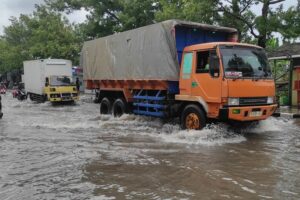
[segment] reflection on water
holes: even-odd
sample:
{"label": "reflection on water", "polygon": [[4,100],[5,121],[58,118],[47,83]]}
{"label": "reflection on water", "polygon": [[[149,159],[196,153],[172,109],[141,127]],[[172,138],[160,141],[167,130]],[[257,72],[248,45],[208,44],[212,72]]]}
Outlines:
{"label": "reflection on water", "polygon": [[83,97],[82,101],[73,106],[52,106],[48,103],[40,104],[35,104],[29,101],[19,102],[6,95],[3,99],[4,109],[4,117],[0,122],[0,199],[181,199],[300,199],[300,140],[299,121],[276,119],[272,118],[251,129],[237,133],[225,124],[213,124],[201,131],[181,131],[176,123],[164,123],[157,119],[131,115],[126,115],[119,118],[98,115],[98,105],[86,102],[89,97]]}

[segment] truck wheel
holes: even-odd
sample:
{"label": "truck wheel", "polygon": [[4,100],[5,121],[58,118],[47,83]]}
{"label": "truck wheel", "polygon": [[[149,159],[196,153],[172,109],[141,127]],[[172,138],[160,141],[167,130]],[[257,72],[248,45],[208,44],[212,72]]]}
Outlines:
{"label": "truck wheel", "polygon": [[114,117],[119,117],[123,115],[123,114],[127,112],[127,106],[125,100],[118,98],[120,99],[115,100],[115,102],[113,104],[112,108],[112,112]]}
{"label": "truck wheel", "polygon": [[30,92],[29,94],[29,97],[31,101],[34,101],[33,96]]}
{"label": "truck wheel", "polygon": [[100,114],[111,114],[111,103],[109,99],[105,97],[106,98],[103,98],[100,104]]}
{"label": "truck wheel", "polygon": [[189,129],[199,130],[204,128],[206,124],[206,117],[204,112],[199,106],[195,105],[189,105],[185,107],[181,115],[181,128],[184,129]]}

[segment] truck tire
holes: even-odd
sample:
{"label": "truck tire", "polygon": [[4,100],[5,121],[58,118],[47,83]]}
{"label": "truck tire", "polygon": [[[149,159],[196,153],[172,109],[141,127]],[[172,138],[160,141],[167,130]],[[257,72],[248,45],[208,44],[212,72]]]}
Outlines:
{"label": "truck tire", "polygon": [[29,97],[31,101],[34,101],[33,95],[30,93],[28,93]]}
{"label": "truck tire", "polygon": [[103,98],[100,104],[100,114],[111,114],[111,103],[109,99],[105,97],[106,98]]}
{"label": "truck tire", "polygon": [[191,130],[192,129],[196,130],[200,130],[204,128],[206,124],[206,117],[205,113],[199,106],[195,105],[189,105],[185,107],[181,115],[181,128],[183,129],[187,129]]}
{"label": "truck tire", "polygon": [[125,113],[127,113],[127,102],[126,104],[125,100],[118,98],[120,99],[116,99],[113,104],[112,109],[112,113],[114,117],[119,117],[123,115]]}

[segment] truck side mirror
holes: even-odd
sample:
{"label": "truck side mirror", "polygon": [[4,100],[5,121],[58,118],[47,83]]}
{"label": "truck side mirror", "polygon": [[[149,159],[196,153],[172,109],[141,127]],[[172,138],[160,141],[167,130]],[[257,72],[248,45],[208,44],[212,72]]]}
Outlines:
{"label": "truck side mirror", "polygon": [[209,70],[212,77],[219,77],[220,73],[219,59],[217,55],[213,53],[211,53],[210,60],[210,68]]}
{"label": "truck side mirror", "polygon": [[45,85],[46,87],[49,86],[49,78],[47,76],[45,80]]}

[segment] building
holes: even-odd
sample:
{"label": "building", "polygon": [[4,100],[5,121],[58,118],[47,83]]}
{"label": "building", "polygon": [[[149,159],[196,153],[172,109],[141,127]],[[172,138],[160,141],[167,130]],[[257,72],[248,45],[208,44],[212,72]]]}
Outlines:
{"label": "building", "polygon": [[[300,43],[294,43],[292,44],[285,44],[280,47],[274,51],[268,53],[268,56],[273,69],[273,72],[276,84],[277,93],[283,95],[279,97],[282,99],[286,98],[286,101],[281,101],[281,103],[291,106],[300,106]],[[285,92],[288,94],[284,95],[284,93]]]}

